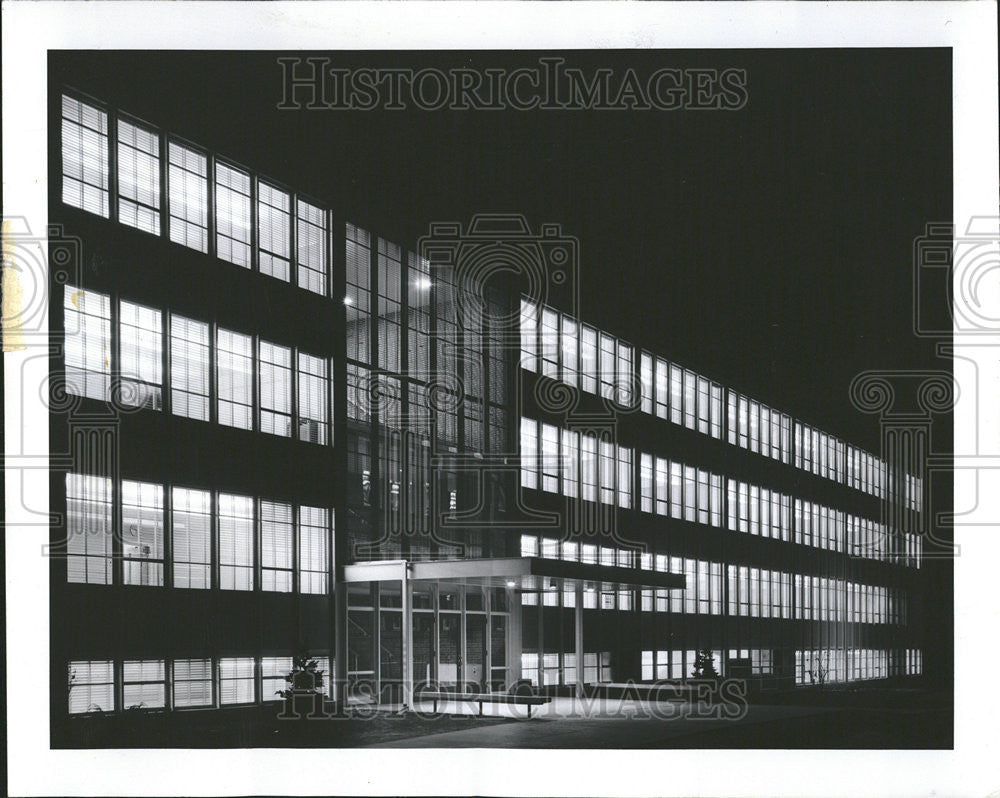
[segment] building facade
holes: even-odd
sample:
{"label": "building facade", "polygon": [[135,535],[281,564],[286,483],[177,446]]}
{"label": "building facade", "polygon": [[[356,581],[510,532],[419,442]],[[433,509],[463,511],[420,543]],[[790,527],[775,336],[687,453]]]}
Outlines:
{"label": "building facade", "polygon": [[400,241],[351,222],[350,211],[296,190],[164,127],[64,86],[51,97],[50,220],[80,254],[74,263],[52,264],[51,439],[65,466],[52,474],[52,586],[52,717],[127,710],[213,710],[274,702],[298,651],[319,659],[333,700],[410,704],[423,683],[476,691],[503,690],[524,679],[540,690],[584,691],[602,684],[690,679],[698,651],[708,649],[721,674],[748,679],[760,689],[919,677],[924,663],[921,473],[870,453],[586,321],[550,299],[543,283],[490,263],[513,252],[543,260],[561,245],[555,227],[535,239],[517,218],[476,217],[468,226],[438,225],[421,241]]}

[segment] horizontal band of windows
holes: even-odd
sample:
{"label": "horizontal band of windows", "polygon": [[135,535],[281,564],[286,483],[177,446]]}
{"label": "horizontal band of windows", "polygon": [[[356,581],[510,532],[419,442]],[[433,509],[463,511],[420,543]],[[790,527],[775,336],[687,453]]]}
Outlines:
{"label": "horizontal band of windows", "polygon": [[[882,524],[663,458],[640,452],[638,457],[639,511],[720,528],[736,531],[839,552],[853,556],[896,563],[919,568],[922,555],[922,537],[908,532],[891,533]],[[633,484],[636,480],[634,451],[604,438],[605,431],[590,432],[557,428],[553,425],[522,417],[520,424],[520,486],[627,509],[633,508]]]}
{"label": "horizontal band of windows", "polygon": [[[258,583],[264,591],[328,594],[334,514],[327,508],[282,503],[219,492],[124,480],[117,486],[105,477],[73,473],[66,475],[67,538],[66,549],[67,581],[71,583],[164,586],[191,589],[253,590]],[[121,527],[116,531],[114,523],[116,504],[121,518]],[[115,561],[121,559],[121,573],[116,576]]]}
{"label": "horizontal band of windows", "polygon": [[[68,95],[62,95],[62,202],[158,236],[165,233],[170,241],[246,268],[253,268],[322,296],[329,296],[329,234],[326,211],[317,204],[274,185],[152,127],[117,114],[109,115],[108,111]],[[166,141],[166,187],[161,180],[161,163]],[[115,172],[110,169],[112,146],[117,164]],[[252,207],[256,207],[256,226],[253,222]]]}
{"label": "horizontal band of windows", "polygon": [[[879,497],[896,496],[895,476],[882,460],[732,390],[727,390],[699,374],[645,352],[571,317],[522,297],[520,318],[521,368],[533,371],[629,407],[716,438]],[[909,509],[920,512],[922,484],[920,478],[902,474],[899,500]],[[726,395],[726,412],[723,418],[723,391]]]}
{"label": "horizontal band of windows", "polygon": [[[329,412],[331,404],[330,360],[175,314],[119,300],[117,326],[112,323],[113,304],[109,296],[66,285],[64,297],[65,361],[65,390],[71,394],[109,401],[114,377],[118,376],[118,400],[125,405],[162,411],[167,406],[173,414],[204,421],[215,419],[222,425],[266,432],[318,444],[331,443]],[[210,374],[214,357],[215,379]]]}
{"label": "horizontal band of windows", "polygon": [[[278,691],[288,688],[287,676],[293,672],[293,658],[289,656],[236,657],[124,660],[70,660],[67,671],[68,714],[106,713],[124,710],[205,709],[283,701]],[[296,676],[296,687],[324,698],[332,696],[331,658],[327,656],[312,656],[307,660],[314,665],[309,671],[313,677]]]}
{"label": "horizontal band of windows", "polygon": [[[811,575],[794,574],[750,566],[715,563],[689,558],[522,535],[521,555],[620,567],[633,567],[685,575],[686,586],[683,590],[616,588],[587,585],[583,595],[585,609],[633,610],[637,593],[641,611],[880,624],[906,625],[906,593],[898,589]],[[557,586],[537,592],[522,594],[522,604],[573,607],[576,601],[575,587],[561,590]]]}

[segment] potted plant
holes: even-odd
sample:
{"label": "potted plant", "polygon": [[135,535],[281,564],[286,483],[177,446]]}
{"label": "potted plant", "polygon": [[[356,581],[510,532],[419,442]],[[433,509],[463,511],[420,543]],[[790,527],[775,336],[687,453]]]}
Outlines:
{"label": "potted plant", "polygon": [[281,710],[278,715],[279,719],[298,719],[326,717],[324,706],[325,691],[324,672],[318,668],[318,661],[303,653],[293,657],[292,670],[284,677],[288,687],[275,693],[283,699]]}

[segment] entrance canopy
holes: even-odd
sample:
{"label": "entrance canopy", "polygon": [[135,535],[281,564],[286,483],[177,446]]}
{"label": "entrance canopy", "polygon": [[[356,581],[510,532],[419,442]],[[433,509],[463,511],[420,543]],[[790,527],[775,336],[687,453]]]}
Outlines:
{"label": "entrance canopy", "polygon": [[554,587],[561,583],[565,587],[581,586],[586,589],[605,590],[633,588],[684,589],[686,579],[683,575],[643,569],[603,565],[536,557],[512,557],[505,558],[416,561],[397,560],[369,561],[345,566],[344,573],[346,582],[362,582],[400,580],[424,580],[449,581],[526,591],[536,591]]}

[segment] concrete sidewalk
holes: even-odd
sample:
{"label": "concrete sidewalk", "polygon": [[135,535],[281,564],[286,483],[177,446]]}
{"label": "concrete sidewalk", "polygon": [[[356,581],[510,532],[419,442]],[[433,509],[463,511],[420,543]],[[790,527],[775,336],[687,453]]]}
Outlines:
{"label": "concrete sidewalk", "polygon": [[749,707],[742,718],[706,717],[707,708],[679,702],[652,706],[647,702],[607,699],[580,706],[576,699],[561,698],[537,709],[546,710],[530,720],[426,735],[377,744],[372,747],[411,748],[444,747],[467,748],[654,748],[676,738],[711,730],[826,714],[833,710],[812,707],[766,706]]}

